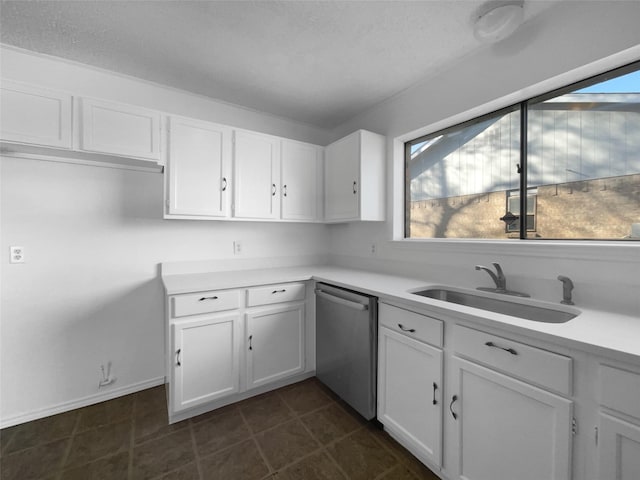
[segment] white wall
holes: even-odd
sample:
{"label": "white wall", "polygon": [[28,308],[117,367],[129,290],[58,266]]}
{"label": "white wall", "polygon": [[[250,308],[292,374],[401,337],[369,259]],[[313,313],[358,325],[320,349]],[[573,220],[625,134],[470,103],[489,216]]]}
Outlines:
{"label": "white wall", "polygon": [[[162,220],[163,182],[162,174],[5,157],[0,159],[1,294],[0,371],[0,423],[5,426],[74,407],[162,382],[164,371],[164,297],[157,270],[160,262],[199,260],[218,260],[225,265],[234,258],[268,260],[321,255],[326,251],[327,230],[324,225],[276,223]],[[321,144],[328,135],[325,131],[128,78],[11,49],[2,49],[2,72],[4,77],[145,106],[165,111]],[[117,383],[99,391],[100,365],[111,360]],[[8,264],[10,244],[26,247],[26,264]],[[233,257],[233,240],[242,241],[242,257]]]}
{"label": "white wall", "polygon": [[[520,29],[514,36],[501,43],[491,46],[444,70],[336,128],[333,133],[334,139],[360,128],[387,135],[389,143],[387,177],[388,220],[383,223],[340,225],[330,226],[332,262],[368,269],[407,274],[427,280],[470,287],[492,284],[489,276],[473,269],[475,264],[497,261],[504,265],[510,287],[528,292],[535,297],[554,302],[561,300],[561,284],[556,278],[560,273],[574,279],[576,303],[581,306],[625,313],[640,317],[640,245],[581,242],[517,242],[392,241],[401,236],[403,193],[403,155],[402,142],[546,92],[585,78],[640,59],[640,2],[562,2]],[[371,243],[377,243],[376,256],[370,255]]]}

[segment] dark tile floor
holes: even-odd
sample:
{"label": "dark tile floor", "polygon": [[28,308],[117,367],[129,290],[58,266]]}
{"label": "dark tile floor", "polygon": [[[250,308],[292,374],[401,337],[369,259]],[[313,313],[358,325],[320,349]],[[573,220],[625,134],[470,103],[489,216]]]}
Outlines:
{"label": "dark tile floor", "polygon": [[155,388],[84,408],[5,429],[0,432],[0,479],[5,480],[162,480],[317,480],[437,480],[437,477],[382,431],[362,419],[313,378],[173,425],[167,424],[164,386]]}

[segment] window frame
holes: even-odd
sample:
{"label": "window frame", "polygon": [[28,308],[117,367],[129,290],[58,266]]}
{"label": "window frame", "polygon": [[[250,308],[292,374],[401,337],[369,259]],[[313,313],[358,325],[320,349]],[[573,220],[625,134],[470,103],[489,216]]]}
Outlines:
{"label": "window frame", "polygon": [[520,110],[520,162],[518,166],[520,179],[519,192],[521,212],[527,212],[527,203],[528,193],[522,195],[529,190],[527,177],[528,167],[528,116],[529,106],[557,97],[640,70],[640,60],[636,59],[630,62],[587,77],[511,104],[481,114],[460,122],[413,137],[402,139],[403,145],[403,159],[402,163],[403,173],[402,241],[453,241],[505,243],[511,241],[518,243],[523,240],[530,242],[560,242],[564,244],[571,242],[609,242],[615,244],[640,242],[638,238],[553,238],[549,237],[537,238],[527,236],[527,222],[520,221],[518,238],[502,239],[483,238],[407,237],[410,219],[407,212],[410,206],[411,194],[408,177],[411,146],[450,132],[471,126],[490,118]]}

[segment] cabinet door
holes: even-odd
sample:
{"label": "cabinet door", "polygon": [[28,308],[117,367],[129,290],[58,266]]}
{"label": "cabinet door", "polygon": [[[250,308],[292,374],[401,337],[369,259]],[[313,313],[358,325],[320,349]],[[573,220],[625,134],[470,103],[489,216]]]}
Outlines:
{"label": "cabinet door", "polygon": [[598,439],[599,457],[599,479],[632,480],[640,479],[640,426],[625,421],[600,412],[600,422]]}
{"label": "cabinet door", "polygon": [[86,151],[156,160],[160,160],[160,113],[138,107],[83,98],[81,126],[82,132],[80,149]]}
{"label": "cabinet door", "polygon": [[66,94],[26,85],[6,80],[2,80],[0,95],[1,140],[70,149],[71,141],[72,97]]}
{"label": "cabinet door", "polygon": [[247,388],[252,388],[284,378],[303,371],[305,367],[304,362],[304,304],[298,303],[274,308],[262,309],[246,315],[247,325]]}
{"label": "cabinet door", "polygon": [[330,221],[338,221],[355,220],[359,218],[360,158],[360,137],[357,132],[326,147],[325,154],[325,220]]}
{"label": "cabinet door", "polygon": [[173,411],[184,410],[235,393],[239,392],[239,367],[240,341],[238,333],[239,315],[225,315],[190,321],[181,321],[172,325],[173,354],[171,391]]}
{"label": "cabinet door", "polygon": [[282,145],[282,218],[290,220],[312,221],[317,219],[319,149],[315,146],[291,141],[283,140]]}
{"label": "cabinet door", "polygon": [[442,351],[407,337],[382,326],[379,330],[378,373],[378,420],[384,424],[385,428],[401,440],[415,454],[425,458],[437,466],[441,466],[442,456]]}
{"label": "cabinet door", "polygon": [[280,139],[266,135],[242,131],[235,131],[234,152],[234,216],[240,218],[271,219],[279,218],[280,198]]}
{"label": "cabinet door", "polygon": [[225,126],[171,116],[169,126],[169,153],[167,169],[169,197],[168,214],[220,217],[228,216],[227,198],[230,187],[228,183],[228,170],[230,166],[232,141],[232,130]]}
{"label": "cabinet door", "polygon": [[504,479],[533,480],[569,480],[571,476],[571,445],[572,405],[571,401],[457,357],[452,357],[452,363],[456,377],[451,391],[456,393],[450,400],[448,417],[457,416],[458,444],[458,478],[466,480],[489,480]]}

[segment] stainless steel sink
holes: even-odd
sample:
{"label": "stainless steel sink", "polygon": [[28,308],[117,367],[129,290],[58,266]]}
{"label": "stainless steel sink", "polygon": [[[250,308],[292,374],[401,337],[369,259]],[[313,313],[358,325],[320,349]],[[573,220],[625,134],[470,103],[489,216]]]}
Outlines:
{"label": "stainless steel sink", "polygon": [[412,292],[413,294],[434,299],[489,311],[497,313],[545,323],[564,323],[578,316],[580,312],[576,310],[570,309],[563,310],[517,302],[507,298],[498,298],[480,295],[468,292],[441,287],[435,287]]}

